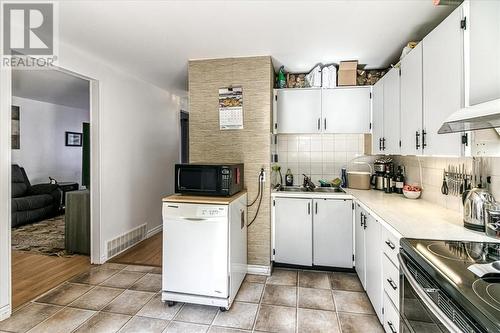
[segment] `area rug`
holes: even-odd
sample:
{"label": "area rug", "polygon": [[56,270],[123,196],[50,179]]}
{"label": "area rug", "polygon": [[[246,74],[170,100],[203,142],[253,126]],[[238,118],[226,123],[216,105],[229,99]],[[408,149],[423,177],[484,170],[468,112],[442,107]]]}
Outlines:
{"label": "area rug", "polygon": [[72,255],[65,252],[65,226],[64,215],[31,224],[25,225],[12,229],[12,250],[24,251],[53,256],[67,257]]}

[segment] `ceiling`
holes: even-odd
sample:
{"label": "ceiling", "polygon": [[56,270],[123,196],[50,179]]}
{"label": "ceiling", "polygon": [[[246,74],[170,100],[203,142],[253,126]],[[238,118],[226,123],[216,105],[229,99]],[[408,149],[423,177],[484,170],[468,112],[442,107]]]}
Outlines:
{"label": "ceiling", "polygon": [[83,49],[156,85],[178,93],[187,91],[187,63],[189,59],[195,59],[260,55],[272,55],[275,67],[283,64],[288,71],[308,71],[317,63],[337,63],[342,60],[356,59],[369,68],[384,68],[397,61],[403,47],[408,41],[419,40],[424,36],[455,8],[450,6],[433,6],[432,0],[391,0],[283,1],[210,1],[119,1],[62,1],[59,8],[60,36],[62,41]]}
{"label": "ceiling", "polygon": [[89,86],[89,81],[59,71],[51,70],[13,70],[12,75],[12,92],[13,96],[31,99],[43,102],[67,106],[70,107],[89,110],[90,95]]}

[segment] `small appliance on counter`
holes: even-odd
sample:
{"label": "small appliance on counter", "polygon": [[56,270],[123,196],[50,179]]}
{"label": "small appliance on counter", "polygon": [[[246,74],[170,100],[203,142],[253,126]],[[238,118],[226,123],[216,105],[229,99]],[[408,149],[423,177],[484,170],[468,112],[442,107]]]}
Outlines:
{"label": "small appliance on counter", "polygon": [[476,187],[466,192],[463,203],[464,205],[463,213],[464,225],[465,228],[477,231],[485,232],[486,218],[486,206],[495,203],[495,199],[491,193],[488,190],[481,187]]}
{"label": "small appliance on counter", "polygon": [[356,161],[351,164],[356,164],[360,165],[360,164],[368,166],[370,171],[369,172],[363,171],[350,171],[352,170],[347,171],[347,179],[348,187],[352,189],[370,190],[371,186],[371,182],[372,168],[370,164],[366,162]]}
{"label": "small appliance on counter", "polygon": [[383,191],[391,185],[388,182],[387,174],[392,171],[393,163],[392,158],[388,157],[382,157],[375,160],[374,165],[374,173],[371,178],[371,184],[374,189]]}
{"label": "small appliance on counter", "polygon": [[187,164],[175,164],[175,192],[183,194],[215,196],[231,196],[243,190],[244,186],[244,164],[227,164],[195,163]]}
{"label": "small appliance on counter", "polygon": [[[412,239],[402,238],[401,243],[402,249],[398,256],[401,270],[400,307],[400,326],[398,332],[412,332],[416,333],[435,332],[462,332],[475,333],[500,332],[500,243]],[[483,275],[486,270],[488,275]]]}

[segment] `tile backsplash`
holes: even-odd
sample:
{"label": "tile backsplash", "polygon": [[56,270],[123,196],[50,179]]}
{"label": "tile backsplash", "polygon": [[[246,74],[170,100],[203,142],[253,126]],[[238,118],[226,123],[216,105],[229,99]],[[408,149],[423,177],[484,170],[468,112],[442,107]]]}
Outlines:
{"label": "tile backsplash", "polygon": [[[466,170],[471,170],[473,161],[471,157],[464,158],[442,157],[426,157],[406,156],[395,156],[394,159],[397,165],[405,164],[406,170],[406,182],[412,184],[420,184],[419,167],[419,159],[422,170],[422,187],[423,185],[422,199],[428,201],[432,202],[448,209],[461,212],[463,208],[461,197],[450,195],[444,195],[440,192],[443,181],[443,170],[447,169],[448,165],[456,166],[465,164]],[[500,200],[500,158],[483,158],[486,176],[491,176],[491,183],[489,187],[490,192],[494,195],[497,200]]]}
{"label": "tile backsplash", "polygon": [[[273,144],[273,153],[278,154],[278,160],[277,164],[281,166],[281,171],[284,178],[288,167],[294,176],[294,184],[297,185],[301,184],[303,178],[302,173],[310,176],[313,182],[317,184],[319,179],[331,180],[340,176],[341,167],[346,167],[352,159],[363,155],[364,145],[364,134],[327,134],[287,135],[281,134],[276,137],[277,144]],[[354,166],[351,168],[359,168],[362,166]]]}

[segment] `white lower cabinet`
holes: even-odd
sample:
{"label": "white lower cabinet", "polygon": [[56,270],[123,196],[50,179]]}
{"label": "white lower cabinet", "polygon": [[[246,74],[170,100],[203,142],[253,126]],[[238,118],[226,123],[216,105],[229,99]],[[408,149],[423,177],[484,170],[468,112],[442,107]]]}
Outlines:
{"label": "white lower cabinet", "polygon": [[354,230],[355,236],[355,269],[363,287],[366,289],[366,283],[365,244],[364,219],[366,212],[359,204],[356,204],[355,211],[355,226]]}
{"label": "white lower cabinet", "polygon": [[328,266],[346,268],[353,268],[352,250],[353,246],[352,207],[352,200],[324,199],[313,199],[314,208],[313,223],[313,264],[320,266]]}
{"label": "white lower cabinet", "polygon": [[365,237],[366,267],[366,291],[371,302],[378,317],[382,319],[382,262],[380,241],[381,233],[381,225],[375,218],[368,214],[365,224]]}
{"label": "white lower cabinet", "polygon": [[311,212],[312,200],[300,198],[286,198],[278,197],[273,200],[274,216],[274,225],[275,229],[274,236],[275,241],[274,256],[276,262],[298,265],[310,266],[312,263],[312,217]]}
{"label": "white lower cabinet", "polygon": [[309,266],[327,266],[345,268],[353,268],[353,253],[352,200],[343,199],[274,197],[273,202],[274,242],[273,254],[275,263]]}
{"label": "white lower cabinet", "polygon": [[386,293],[384,293],[384,313],[383,326],[386,333],[400,333],[400,320],[399,311],[395,307]]}
{"label": "white lower cabinet", "polygon": [[381,234],[381,228],[380,223],[367,211],[358,205],[356,206],[355,237],[355,268],[363,286],[364,287],[378,317],[381,321],[382,315],[382,263],[381,256],[382,252],[380,244]]}

